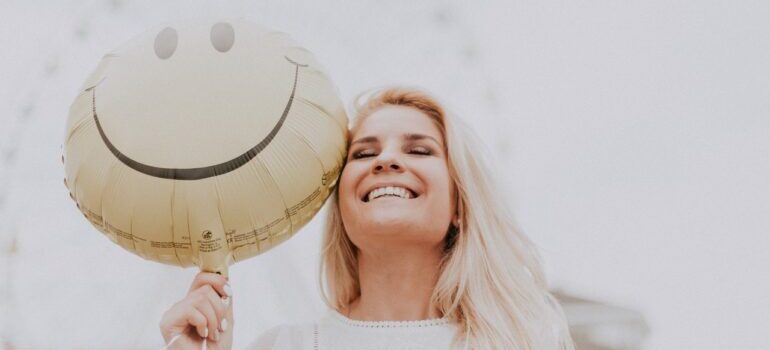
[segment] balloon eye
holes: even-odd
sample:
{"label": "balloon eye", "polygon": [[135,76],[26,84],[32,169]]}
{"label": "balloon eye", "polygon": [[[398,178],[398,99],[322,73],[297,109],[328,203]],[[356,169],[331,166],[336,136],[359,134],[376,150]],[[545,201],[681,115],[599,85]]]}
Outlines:
{"label": "balloon eye", "polygon": [[221,22],[213,25],[211,29],[210,38],[212,44],[216,50],[223,53],[229,51],[232,47],[234,43],[234,30],[231,24],[223,22]]}
{"label": "balloon eye", "polygon": [[176,30],[170,27],[166,27],[158,33],[155,39],[154,50],[157,56],[161,59],[166,59],[172,56],[175,51],[177,47],[178,41],[178,35]]}

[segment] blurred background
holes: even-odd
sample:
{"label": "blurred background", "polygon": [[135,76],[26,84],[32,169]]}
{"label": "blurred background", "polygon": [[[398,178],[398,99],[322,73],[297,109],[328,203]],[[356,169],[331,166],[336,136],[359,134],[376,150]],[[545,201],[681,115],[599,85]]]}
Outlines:
{"label": "blurred background", "polygon": [[[179,19],[244,17],[291,34],[325,65],[346,104],[361,90],[386,84],[419,85],[435,93],[486,140],[521,229],[537,243],[545,260],[550,284],[562,301],[580,349],[645,349],[649,350],[770,349],[770,40],[770,2],[764,1],[418,1],[124,1],[120,0],[14,1],[0,1],[0,244],[0,349],[159,349],[164,345],[157,326],[163,312],[184,296],[196,271],[145,261],[111,242],[84,219],[68,196],[60,157],[68,109],[80,86],[104,54],[147,29]],[[325,310],[316,288],[321,214],[286,244],[230,268],[235,308],[235,349],[243,348],[262,331],[280,323],[316,320]]]}

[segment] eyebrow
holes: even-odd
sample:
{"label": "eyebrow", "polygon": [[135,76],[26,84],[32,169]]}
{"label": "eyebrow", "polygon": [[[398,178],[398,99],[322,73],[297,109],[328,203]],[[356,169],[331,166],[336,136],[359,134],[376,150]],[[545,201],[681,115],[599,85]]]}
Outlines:
{"label": "eyebrow", "polygon": [[[403,139],[409,141],[415,141],[420,140],[429,139],[436,143],[439,147],[441,144],[437,139],[433,137],[428,135],[411,133],[407,133],[402,136]],[[359,143],[375,143],[379,141],[376,136],[366,136],[368,137],[363,137],[351,142],[351,145]]]}

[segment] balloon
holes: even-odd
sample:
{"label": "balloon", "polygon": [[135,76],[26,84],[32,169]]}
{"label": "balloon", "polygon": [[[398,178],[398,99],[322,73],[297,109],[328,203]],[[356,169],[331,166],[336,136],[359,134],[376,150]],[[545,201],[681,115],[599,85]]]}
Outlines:
{"label": "balloon", "polygon": [[71,106],[63,148],[66,185],[77,206],[91,224],[115,243],[145,259],[185,267],[196,265],[206,272],[227,273],[227,266],[262,253],[289,238],[316,214],[336,184],[346,153],[348,120],[337,91],[313,55],[295,43],[289,36],[240,19],[217,22],[182,22],[138,36],[115,51],[105,55],[93,73],[88,78]]}

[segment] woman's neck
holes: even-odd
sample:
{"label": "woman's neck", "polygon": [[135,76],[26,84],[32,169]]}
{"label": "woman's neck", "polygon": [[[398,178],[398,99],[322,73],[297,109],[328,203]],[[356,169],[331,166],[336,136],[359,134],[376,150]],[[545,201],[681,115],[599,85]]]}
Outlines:
{"label": "woman's neck", "polygon": [[359,250],[358,255],[358,268],[361,291],[361,296],[342,312],[352,319],[372,321],[395,320],[422,320],[442,317],[439,310],[430,305],[430,298],[437,281],[441,256],[440,249],[419,249],[415,247],[411,249],[400,248],[392,250],[379,250],[373,254]]}

